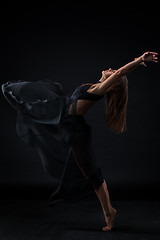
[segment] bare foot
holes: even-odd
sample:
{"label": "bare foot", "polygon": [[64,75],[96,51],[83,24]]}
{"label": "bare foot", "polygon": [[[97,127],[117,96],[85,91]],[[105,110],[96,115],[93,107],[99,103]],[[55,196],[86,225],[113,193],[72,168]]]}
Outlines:
{"label": "bare foot", "polygon": [[107,226],[102,228],[103,231],[111,231],[112,230],[114,225],[114,221],[117,211],[116,209],[112,208],[111,213],[109,214],[105,214],[105,220],[107,224]]}

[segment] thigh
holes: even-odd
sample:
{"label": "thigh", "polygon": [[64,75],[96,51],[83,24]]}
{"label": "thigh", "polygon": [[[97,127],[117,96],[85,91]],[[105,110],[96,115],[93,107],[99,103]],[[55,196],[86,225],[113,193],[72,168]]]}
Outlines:
{"label": "thigh", "polygon": [[87,179],[95,172],[96,168],[95,157],[92,146],[91,135],[87,132],[83,131],[85,132],[77,132],[73,133],[71,144],[72,148],[73,155],[76,162],[80,168],[82,172]]}

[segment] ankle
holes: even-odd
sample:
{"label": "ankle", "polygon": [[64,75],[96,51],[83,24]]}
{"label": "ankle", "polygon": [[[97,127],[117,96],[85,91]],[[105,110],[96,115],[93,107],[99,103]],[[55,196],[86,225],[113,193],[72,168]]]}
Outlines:
{"label": "ankle", "polygon": [[104,215],[108,217],[117,211],[116,209],[111,206],[109,210],[105,211],[104,209]]}
{"label": "ankle", "polygon": [[103,211],[104,215],[108,217],[112,214],[112,212],[109,208],[109,210],[106,211],[106,210]]}

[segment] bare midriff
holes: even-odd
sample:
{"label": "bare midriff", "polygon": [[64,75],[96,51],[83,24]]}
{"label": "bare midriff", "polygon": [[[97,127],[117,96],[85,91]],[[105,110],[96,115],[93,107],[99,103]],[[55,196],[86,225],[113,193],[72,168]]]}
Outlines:
{"label": "bare midriff", "polygon": [[[77,106],[76,110],[77,108],[76,113],[78,115],[82,115],[82,116],[86,114],[89,110],[96,102],[97,101],[89,100],[88,100],[81,99],[77,100]],[[69,114],[73,114],[72,109],[72,105],[71,103],[69,110]]]}

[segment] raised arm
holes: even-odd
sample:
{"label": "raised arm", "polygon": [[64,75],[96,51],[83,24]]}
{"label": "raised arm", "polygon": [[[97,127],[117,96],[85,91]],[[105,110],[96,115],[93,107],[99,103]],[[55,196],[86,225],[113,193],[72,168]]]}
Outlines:
{"label": "raised arm", "polygon": [[[116,83],[121,77],[127,74],[133,70],[141,64],[145,65],[146,66],[144,62],[147,61],[159,62],[158,61],[158,53],[154,52],[146,52],[141,56],[137,58],[133,61],[125,65],[117,70],[111,75],[102,82],[99,85],[96,90],[97,94],[105,94],[112,84]],[[94,85],[92,90],[94,91]]]}

